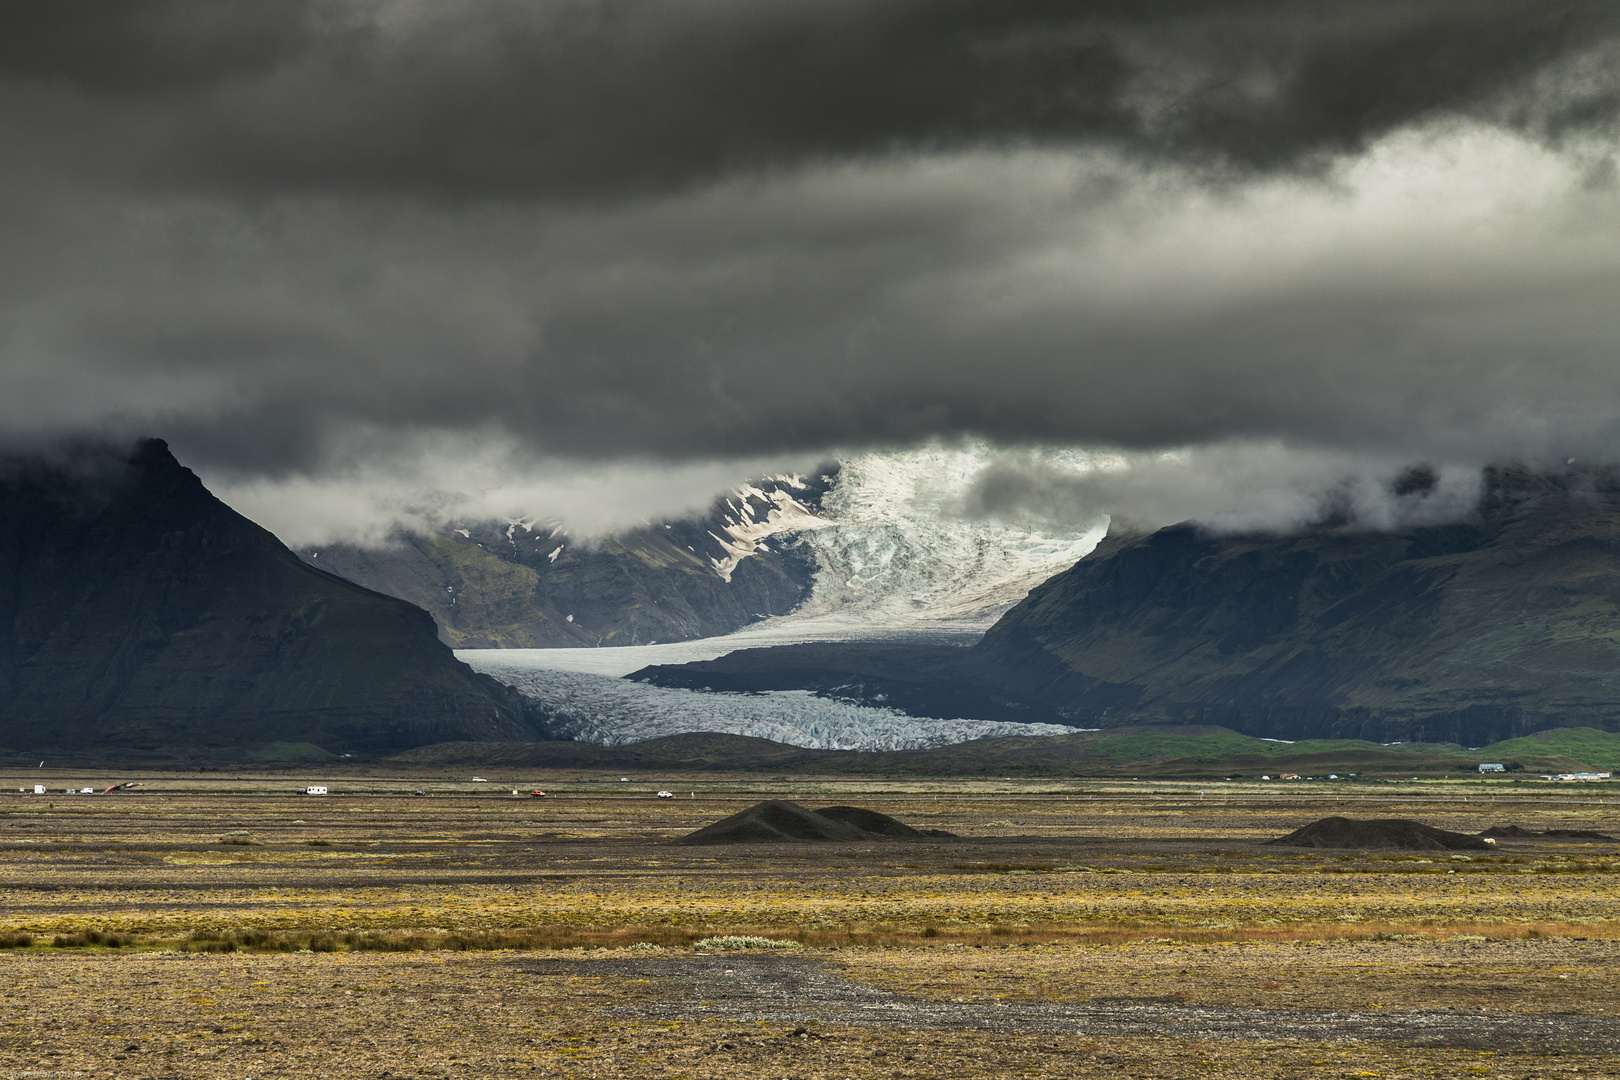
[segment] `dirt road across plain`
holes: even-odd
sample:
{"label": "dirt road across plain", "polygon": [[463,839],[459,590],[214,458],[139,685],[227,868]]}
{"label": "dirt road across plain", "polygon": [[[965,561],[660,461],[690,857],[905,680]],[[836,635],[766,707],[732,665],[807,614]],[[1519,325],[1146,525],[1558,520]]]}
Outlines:
{"label": "dirt road across plain", "polygon": [[1612,1018],[1564,1014],[1516,1015],[1453,1010],[1376,1012],[1330,1009],[1211,1008],[1164,1002],[1100,1003],[925,1001],[869,987],[842,977],[822,964],[793,956],[764,953],[738,953],[729,955],[593,961],[543,960],[522,967],[533,974],[648,981],[684,990],[674,1002],[644,1002],[607,1009],[610,1015],[659,1020],[699,1021],[709,1019],[793,1026],[811,1021],[868,1027],[1078,1035],[1096,1038],[1131,1037],[1360,1043],[1378,1040],[1420,1046],[1543,1051],[1554,1048],[1620,1054],[1620,1023]]}

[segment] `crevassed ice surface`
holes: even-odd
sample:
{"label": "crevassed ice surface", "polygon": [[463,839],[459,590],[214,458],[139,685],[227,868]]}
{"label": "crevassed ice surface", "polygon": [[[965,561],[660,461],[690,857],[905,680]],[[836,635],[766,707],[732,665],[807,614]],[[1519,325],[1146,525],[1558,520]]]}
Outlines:
{"label": "crevassed ice surface", "polygon": [[[1081,531],[1066,532],[966,517],[961,508],[974,481],[994,456],[987,445],[969,444],[854,456],[842,462],[836,484],[823,500],[821,517],[830,524],[800,533],[820,564],[811,597],[798,610],[721,637],[638,647],[517,650],[463,650],[456,654],[476,669],[516,686],[556,715],[560,708],[584,709],[583,684],[562,677],[566,672],[617,678],[646,666],[712,659],[738,649],[819,641],[900,641],[969,644],[1036,585],[1090,553],[1106,532],[1106,518]],[[873,742],[838,746],[845,749],[879,749],[901,729],[957,732],[946,743],[982,737],[982,722],[922,720],[801,695],[746,695],[755,712],[749,728],[738,728],[740,713],[723,723],[705,691],[659,690],[660,698],[634,697],[642,709],[659,709],[659,735],[685,731],[726,731],[812,747],[836,716],[842,732],[866,731]],[[641,730],[642,718],[625,715],[620,721],[605,715],[582,725],[574,737],[605,743],[616,730]],[[944,745],[919,734],[904,736],[909,746]],[[1076,450],[1073,465],[1080,470],[1091,465],[1085,454]],[[683,694],[693,697],[688,706],[674,704]],[[1005,728],[1053,727],[1009,724]]]}
{"label": "crevassed ice surface", "polygon": [[756,694],[703,692],[658,687],[607,676],[531,668],[502,668],[494,663],[488,672],[547,704],[560,736],[611,747],[686,732],[712,732],[752,736],[806,748],[837,750],[890,750],[927,748],[992,737],[1073,734],[1075,729],[1057,725],[1010,723],[963,719],[947,720],[917,719],[892,710],[854,705],[820,698],[807,691],[779,691]]}

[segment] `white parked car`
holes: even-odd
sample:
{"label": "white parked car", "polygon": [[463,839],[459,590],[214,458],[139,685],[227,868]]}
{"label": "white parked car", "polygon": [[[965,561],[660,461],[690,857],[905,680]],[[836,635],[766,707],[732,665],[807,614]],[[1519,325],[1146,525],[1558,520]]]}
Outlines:
{"label": "white parked car", "polygon": [[672,799],[675,797],[672,791],[661,790],[657,792],[656,797],[662,799]]}
{"label": "white parked car", "polygon": [[486,778],[479,776],[475,776],[471,778],[473,782],[488,782]]}

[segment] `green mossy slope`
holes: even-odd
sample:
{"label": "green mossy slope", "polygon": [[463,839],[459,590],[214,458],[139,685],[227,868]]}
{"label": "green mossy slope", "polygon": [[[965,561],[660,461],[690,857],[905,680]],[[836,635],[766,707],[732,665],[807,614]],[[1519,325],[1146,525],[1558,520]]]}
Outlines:
{"label": "green mossy slope", "polygon": [[1476,518],[1461,524],[1378,533],[1323,526],[1289,536],[1215,535],[1187,526],[1109,540],[1093,555],[1040,586],[998,623],[974,652],[984,671],[1086,726],[1153,723],[1216,724],[1257,736],[1443,742],[1479,745],[1555,726],[1620,727],[1620,474],[1595,469],[1551,477],[1514,468],[1487,471],[1485,496]]}

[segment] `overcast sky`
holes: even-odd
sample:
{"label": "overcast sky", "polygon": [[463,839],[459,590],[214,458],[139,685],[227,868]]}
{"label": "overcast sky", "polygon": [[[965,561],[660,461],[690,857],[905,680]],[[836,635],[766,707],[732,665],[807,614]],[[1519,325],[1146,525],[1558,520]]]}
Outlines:
{"label": "overcast sky", "polygon": [[317,535],[430,496],[498,489],[583,519],[668,510],[732,474],[867,447],[976,436],[1013,448],[984,506],[1004,509],[1041,476],[1040,446],[1083,445],[1227,464],[1247,453],[1244,484],[1263,482],[1265,461],[1435,461],[1451,469],[1502,457],[1620,459],[1620,5],[1610,0],[1161,0],[435,0],[7,0],[0,16],[0,433],[15,445],[68,434],[161,435],[216,488],[256,499],[274,529]]}

